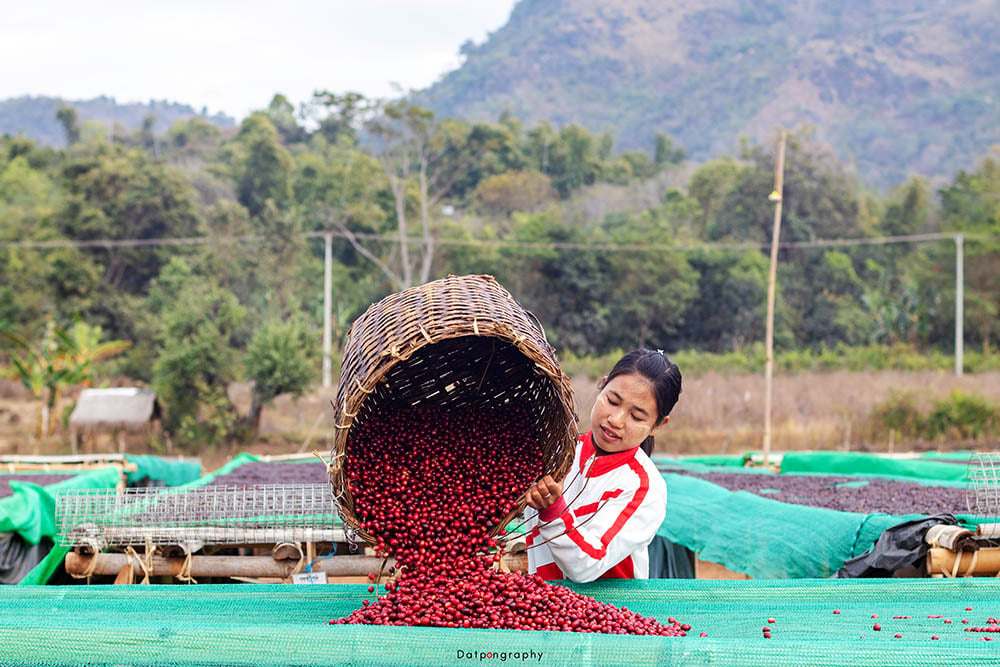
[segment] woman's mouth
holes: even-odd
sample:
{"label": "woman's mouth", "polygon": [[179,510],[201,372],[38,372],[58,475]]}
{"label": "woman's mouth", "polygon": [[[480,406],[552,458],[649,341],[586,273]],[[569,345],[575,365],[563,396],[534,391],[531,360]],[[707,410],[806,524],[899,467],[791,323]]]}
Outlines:
{"label": "woman's mouth", "polygon": [[620,436],[601,425],[600,429],[606,440],[613,441],[621,440]]}

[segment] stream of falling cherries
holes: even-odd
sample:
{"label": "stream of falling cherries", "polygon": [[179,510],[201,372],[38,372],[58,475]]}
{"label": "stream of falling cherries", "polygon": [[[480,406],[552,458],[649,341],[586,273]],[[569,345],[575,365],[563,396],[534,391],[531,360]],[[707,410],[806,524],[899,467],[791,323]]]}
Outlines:
{"label": "stream of falling cherries", "polygon": [[379,557],[394,556],[396,564],[384,585],[371,573],[373,599],[345,618],[333,620],[332,624],[366,624],[562,631],[683,636],[691,627],[671,619],[667,625],[550,583],[535,575],[500,571],[496,566],[503,557],[503,544],[489,534],[517,504],[517,500],[542,473],[544,463],[529,417],[516,409],[483,410],[429,409],[397,411],[367,420],[353,430],[344,466],[360,528],[376,539],[375,550]]}

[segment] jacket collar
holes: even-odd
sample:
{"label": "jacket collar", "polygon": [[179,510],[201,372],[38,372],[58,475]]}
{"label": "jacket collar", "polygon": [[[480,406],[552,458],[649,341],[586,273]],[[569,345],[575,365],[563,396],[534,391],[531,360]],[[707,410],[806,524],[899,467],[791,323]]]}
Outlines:
{"label": "jacket collar", "polygon": [[[637,446],[625,451],[597,456],[593,464],[587,472],[587,477],[592,477],[602,475],[630,462],[641,448]],[[593,432],[590,431],[580,436],[581,450],[580,469],[581,474],[587,461],[597,453],[593,443]]]}

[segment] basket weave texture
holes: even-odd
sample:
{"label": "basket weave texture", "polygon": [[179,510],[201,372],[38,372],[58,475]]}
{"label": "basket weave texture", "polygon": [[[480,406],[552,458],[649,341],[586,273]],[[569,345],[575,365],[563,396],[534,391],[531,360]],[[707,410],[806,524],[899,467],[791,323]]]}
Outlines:
{"label": "basket weave texture", "polygon": [[[491,275],[452,276],[394,293],[371,305],[353,324],[347,335],[334,411],[335,428],[330,468],[331,484],[345,522],[355,529],[358,525],[343,465],[351,440],[352,428],[371,416],[411,408],[467,408],[514,407],[531,418],[545,460],[545,472],[561,479],[570,468],[574,454],[577,432],[572,389],[538,320],[518,303]],[[522,511],[523,503],[501,522],[500,527]],[[359,532],[360,537],[371,542],[371,537]]]}

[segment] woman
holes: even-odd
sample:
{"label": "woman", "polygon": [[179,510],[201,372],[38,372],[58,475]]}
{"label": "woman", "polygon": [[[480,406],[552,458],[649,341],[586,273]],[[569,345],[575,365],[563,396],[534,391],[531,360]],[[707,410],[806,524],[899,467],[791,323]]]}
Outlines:
{"label": "woman", "polygon": [[527,544],[529,571],[547,579],[568,579],[584,583],[599,578],[648,578],[649,566],[647,549],[665,517],[667,493],[665,482],[649,458],[653,442],[652,432],[669,421],[669,415],[681,392],[681,372],[660,350],[640,349],[625,355],[602,381],[591,415],[591,431],[579,437],[574,462],[564,481],[555,481],[548,474],[528,490],[526,503],[538,513],[529,512]]}

